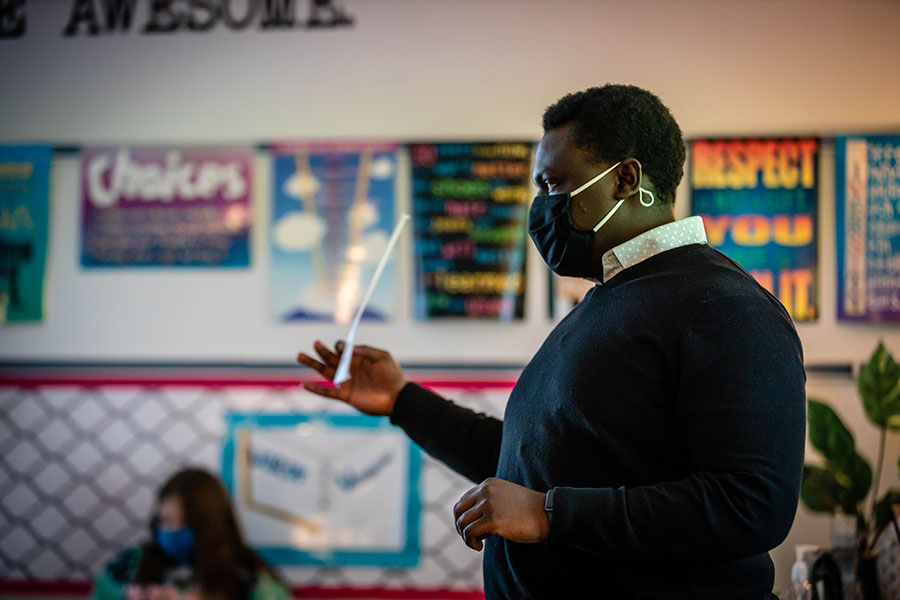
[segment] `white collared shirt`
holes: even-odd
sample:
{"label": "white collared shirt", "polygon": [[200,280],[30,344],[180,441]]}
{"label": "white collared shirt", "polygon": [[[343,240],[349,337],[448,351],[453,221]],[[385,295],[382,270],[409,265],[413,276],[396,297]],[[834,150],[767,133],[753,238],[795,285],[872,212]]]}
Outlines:
{"label": "white collared shirt", "polygon": [[683,246],[693,244],[707,244],[707,239],[701,216],[693,216],[665,224],[649,230],[609,250],[602,256],[603,282],[607,281],[623,270],[633,266],[657,254]]}

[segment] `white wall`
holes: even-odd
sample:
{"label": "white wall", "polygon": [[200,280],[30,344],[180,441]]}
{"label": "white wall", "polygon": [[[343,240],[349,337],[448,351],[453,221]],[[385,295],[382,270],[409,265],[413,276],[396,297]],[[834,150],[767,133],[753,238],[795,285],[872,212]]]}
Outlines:
{"label": "white wall", "polygon": [[[733,135],[828,135],[840,132],[900,131],[900,37],[900,3],[894,0],[640,0],[575,1],[525,0],[343,0],[358,24],[345,30],[236,33],[220,28],[211,33],[150,36],[134,33],[62,38],[71,2],[61,0],[28,3],[29,32],[23,40],[0,40],[0,142],[229,144],[306,138],[474,139],[539,138],[541,111],[564,93],[610,81],[634,83],[656,92],[669,105],[688,137]],[[260,155],[252,267],[244,271],[82,271],[78,265],[79,224],[76,156],[68,155],[54,162],[51,246],[48,267],[48,316],[43,324],[5,327],[0,333],[0,359],[111,360],[287,361],[317,337],[334,341],[344,330],[326,325],[277,325],[268,315],[265,235],[268,161]],[[410,317],[410,248],[402,248],[396,323],[363,326],[361,338],[391,348],[402,362],[525,363],[548,331],[544,279],[538,257],[532,252],[527,318],[522,324],[416,323]],[[900,327],[841,324],[835,318],[833,149],[828,144],[822,151],[820,190],[820,320],[798,326],[809,364],[858,362],[869,355],[879,336],[900,357]],[[833,395],[840,408],[852,414],[858,401],[846,383]],[[792,540],[822,531],[802,512]],[[862,442],[875,446],[859,412],[851,421]],[[779,552],[779,582],[783,588],[788,558]],[[679,212],[688,210],[684,188]]]}

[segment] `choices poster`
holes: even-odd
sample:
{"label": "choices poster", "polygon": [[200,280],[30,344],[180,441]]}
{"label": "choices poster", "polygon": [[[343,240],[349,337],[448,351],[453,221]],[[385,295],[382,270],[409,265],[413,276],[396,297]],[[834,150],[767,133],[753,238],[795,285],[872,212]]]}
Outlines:
{"label": "choices poster", "polygon": [[524,317],[525,263],[532,149],[532,143],[498,142],[494,143],[444,143],[411,145],[416,279],[416,313],[419,318],[448,317],[479,317],[509,321]]}
{"label": "choices poster", "polygon": [[252,186],[252,150],[248,148],[231,149],[209,148],[118,148],[114,149],[87,149],[82,154],[82,266],[90,267],[178,266],[185,267],[249,267],[249,239]]}
{"label": "choices poster", "polygon": [[838,137],[835,141],[836,167],[836,232],[838,267],[838,318],[842,320],[878,322],[900,322],[900,135]]}
{"label": "choices poster", "polygon": [[765,287],[778,297],[795,321],[814,321],[818,315],[817,244],[818,139],[802,139],[707,139],[691,141],[690,177],[692,213],[703,217],[709,244],[725,253],[748,271]]}
{"label": "choices poster", "polygon": [[[271,255],[270,289],[274,316],[279,321],[329,321],[348,324],[353,318],[389,240],[395,221],[395,186],[397,161],[395,144],[347,144],[286,145],[275,149],[273,159],[273,198],[269,239]],[[362,318],[384,322],[390,317],[395,300],[395,267],[392,260],[386,267]]]}
{"label": "choices poster", "polygon": [[49,174],[53,148],[40,146],[0,146],[0,321],[41,321],[43,314],[44,279],[47,246],[49,211]]}

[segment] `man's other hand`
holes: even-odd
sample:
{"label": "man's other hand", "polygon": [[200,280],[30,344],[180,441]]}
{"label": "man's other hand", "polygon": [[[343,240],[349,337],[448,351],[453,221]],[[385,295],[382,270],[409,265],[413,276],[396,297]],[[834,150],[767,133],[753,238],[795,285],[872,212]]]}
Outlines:
{"label": "man's other hand", "polygon": [[511,482],[495,478],[490,477],[464,494],[453,508],[457,531],[468,546],[478,551],[482,550],[484,539],[491,535],[498,535],[508,540],[523,543],[534,543],[547,538],[549,534],[549,517],[544,510],[544,503],[546,494],[532,490]]}

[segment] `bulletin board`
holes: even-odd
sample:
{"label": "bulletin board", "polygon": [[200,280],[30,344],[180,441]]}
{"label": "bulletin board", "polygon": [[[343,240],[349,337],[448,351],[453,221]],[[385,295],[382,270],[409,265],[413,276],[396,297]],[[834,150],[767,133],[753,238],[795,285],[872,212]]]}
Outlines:
{"label": "bulletin board", "polygon": [[[311,379],[308,373],[275,365],[122,366],[85,364],[74,366],[0,368],[0,524],[0,593],[46,593],[84,596],[90,592],[93,579],[118,550],[147,541],[156,490],[171,473],[187,464],[219,473],[229,489],[247,539],[277,568],[301,597],[362,598],[400,597],[449,598],[482,598],[481,554],[466,547],[455,530],[450,508],[473,484],[418,450],[388,419],[362,416],[346,406],[305,392],[298,382]],[[500,417],[516,376],[513,371],[408,371],[409,377],[465,406]],[[288,503],[242,481],[241,437],[250,453],[243,455],[257,463],[259,485],[275,470],[285,475],[279,487],[303,470],[330,486],[302,495],[308,502]],[[324,545],[312,534],[304,546],[272,538],[266,525],[296,523],[309,519],[318,527],[341,513],[353,522],[351,528],[328,525],[339,542]],[[364,505],[379,502],[387,495],[400,504],[389,514]],[[298,461],[279,461],[278,455],[292,454]],[[316,452],[308,454],[311,439]]]}

